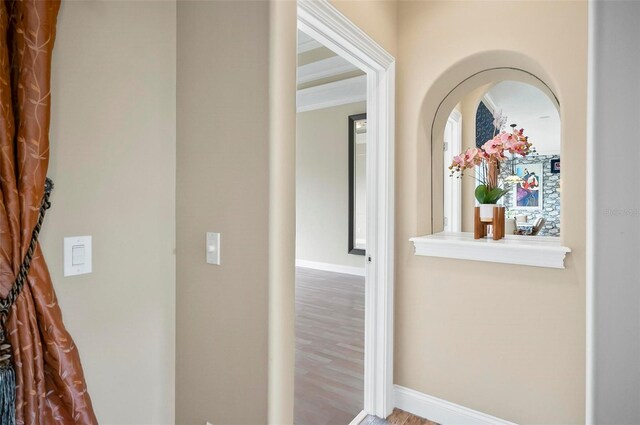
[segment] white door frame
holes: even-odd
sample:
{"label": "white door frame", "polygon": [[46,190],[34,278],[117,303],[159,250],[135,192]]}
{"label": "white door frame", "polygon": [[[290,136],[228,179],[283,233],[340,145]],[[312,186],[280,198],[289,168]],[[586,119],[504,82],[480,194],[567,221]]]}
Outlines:
{"label": "white door frame", "polygon": [[[449,178],[450,171],[447,166],[452,163],[454,155],[460,153],[462,149],[462,114],[458,111],[454,109],[447,120],[447,126],[445,130],[444,163],[444,186],[444,216],[445,220],[444,227],[444,232],[461,232],[461,223],[462,219],[461,206],[461,180],[458,178]],[[447,136],[447,127],[449,128],[450,132]]]}
{"label": "white door frame", "polygon": [[395,100],[395,59],[326,0],[298,0],[297,12],[298,28],[367,73],[367,226],[365,314],[364,412],[384,418],[390,414],[394,406],[393,393],[393,297],[394,257],[394,122]]}

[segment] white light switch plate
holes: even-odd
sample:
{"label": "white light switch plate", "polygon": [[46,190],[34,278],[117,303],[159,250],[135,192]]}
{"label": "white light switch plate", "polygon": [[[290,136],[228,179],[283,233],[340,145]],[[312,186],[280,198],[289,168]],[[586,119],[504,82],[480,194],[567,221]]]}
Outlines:
{"label": "white light switch plate", "polygon": [[92,273],[92,237],[90,236],[64,237],[64,277]]}
{"label": "white light switch plate", "polygon": [[206,237],[206,262],[209,264],[220,265],[220,233],[207,232]]}

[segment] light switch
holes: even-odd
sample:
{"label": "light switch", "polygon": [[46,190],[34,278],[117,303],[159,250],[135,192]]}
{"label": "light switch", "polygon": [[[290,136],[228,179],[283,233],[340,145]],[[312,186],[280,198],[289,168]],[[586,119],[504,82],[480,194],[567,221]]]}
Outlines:
{"label": "light switch", "polygon": [[71,276],[92,273],[92,237],[90,236],[64,237],[64,276]]}
{"label": "light switch", "polygon": [[85,260],[85,246],[83,245],[73,245],[72,248],[72,266],[80,266],[84,264]]}
{"label": "light switch", "polygon": [[220,265],[220,233],[207,232],[206,237],[206,262],[209,264]]}

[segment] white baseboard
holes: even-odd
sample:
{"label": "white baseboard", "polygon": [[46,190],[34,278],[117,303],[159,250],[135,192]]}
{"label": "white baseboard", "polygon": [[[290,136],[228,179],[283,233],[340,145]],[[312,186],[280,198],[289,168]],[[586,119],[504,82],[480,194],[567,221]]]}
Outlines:
{"label": "white baseboard", "polygon": [[350,425],[359,425],[368,415],[363,409],[349,424]]}
{"label": "white baseboard", "polygon": [[365,276],[365,269],[357,267],[339,265],[327,263],[310,261],[306,260],[296,259],[295,265],[298,267],[320,270],[338,273],[360,276]]}
{"label": "white baseboard", "polygon": [[515,425],[514,423],[443,400],[432,396],[427,395],[411,389],[396,385],[394,387],[396,407],[400,409],[443,425]]}

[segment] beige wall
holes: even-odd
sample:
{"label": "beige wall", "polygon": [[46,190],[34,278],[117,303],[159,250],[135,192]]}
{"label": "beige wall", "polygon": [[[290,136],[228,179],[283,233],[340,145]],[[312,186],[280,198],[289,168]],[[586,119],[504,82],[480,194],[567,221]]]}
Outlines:
{"label": "beige wall", "polygon": [[268,424],[292,424],[294,420],[295,330],[295,155],[296,89],[296,12],[296,1],[271,1],[269,11],[269,186],[269,363]]}
{"label": "beige wall", "polygon": [[[293,357],[291,343],[292,289],[290,259],[271,258],[267,266],[268,229],[284,237],[272,240],[272,248],[283,246],[291,252],[292,181],[294,152],[286,122],[292,123],[293,95],[280,102],[272,96],[271,123],[279,124],[269,137],[267,90],[290,85],[277,81],[273,55],[269,82],[269,4],[265,2],[180,2],[178,6],[178,66],[176,70],[176,5],[168,2],[66,2],[62,8],[53,75],[52,175],[57,185],[43,241],[66,320],[80,350],[99,419],[104,423],[172,423],[173,415],[174,299],[177,306],[176,423],[265,423],[267,411],[267,274],[271,283],[271,315],[273,351],[283,342],[282,364],[272,355],[273,388],[285,388],[285,393],[272,394],[274,424],[290,422],[291,371],[281,366]],[[332,2],[398,59],[397,103],[395,383],[519,423],[575,423],[584,422],[584,160],[586,80],[586,3],[400,2]],[[544,78],[560,97],[563,126],[563,242],[573,250],[563,271],[414,257],[408,238],[428,231],[430,204],[427,190],[430,143],[424,121],[449,89],[471,70],[500,62],[499,55],[476,57],[440,78],[447,69],[468,56],[498,48],[524,54],[506,56]],[[94,238],[94,273],[84,277],[62,278],[62,236],[92,234]],[[222,232],[222,266],[211,266],[204,263],[204,232]],[[501,32],[486,24],[500,16],[524,17],[519,31]],[[176,72],[178,94],[177,200],[174,196]],[[288,66],[296,63],[294,43],[281,51]],[[174,218],[177,228],[177,300],[174,278]],[[296,37],[290,9],[283,12],[291,40]],[[268,195],[280,194],[277,205],[269,209]],[[130,184],[145,175],[144,184]]]}
{"label": "beige wall", "polygon": [[397,41],[397,4],[396,0],[368,0],[364,1],[344,0],[328,0],[334,6],[350,20],[388,52],[394,56],[396,55]]}
{"label": "beige wall", "polygon": [[[268,72],[269,2],[180,1],[178,5],[177,132],[177,295],[176,422],[180,424],[263,424],[267,419],[268,259],[269,164],[268,159]],[[221,232],[221,266],[210,265],[205,262],[205,235],[207,231]]]}
{"label": "beige wall", "polygon": [[[518,423],[584,423],[585,353],[585,213],[584,169],[586,78],[587,8],[586,2],[437,2],[400,2],[398,8],[396,191],[395,383]],[[430,141],[428,128],[438,103],[462,79],[483,68],[503,65],[520,66],[540,76],[554,89],[560,100],[563,123],[563,242],[573,250],[566,262],[566,271],[420,257],[414,256],[409,237],[429,232],[430,213],[429,184]],[[517,29],[503,31],[495,25],[496,19],[519,18]]]}
{"label": "beige wall", "polygon": [[[52,115],[50,176],[54,179],[53,207],[48,214],[41,239],[67,326],[79,349],[88,385],[100,424],[169,424],[174,422],[175,276],[175,68],[176,6],[174,2],[62,2],[52,72]],[[63,236],[93,235],[93,274],[63,278],[62,253]]]}
{"label": "beige wall", "polygon": [[327,263],[364,269],[365,263],[364,256],[348,254],[348,217],[349,213],[348,156],[348,116],[366,112],[366,101],[311,111],[297,113],[296,166],[296,259]]}

